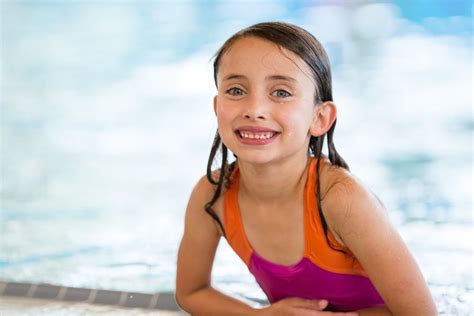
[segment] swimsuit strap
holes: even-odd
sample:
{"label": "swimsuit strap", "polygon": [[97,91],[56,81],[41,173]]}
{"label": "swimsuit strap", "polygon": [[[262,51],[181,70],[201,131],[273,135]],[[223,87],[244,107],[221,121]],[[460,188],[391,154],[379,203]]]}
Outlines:
{"label": "swimsuit strap", "polygon": [[[304,240],[305,238],[304,257],[320,267],[329,271],[338,273],[367,275],[357,260],[353,257],[348,248],[341,246],[334,237],[332,233],[328,231],[328,238],[333,248],[329,247],[322,225],[318,209],[317,198],[317,179],[316,166],[319,159],[312,157],[307,172],[307,178],[305,186],[304,201]],[[238,202],[238,193],[240,181],[238,166],[236,167],[231,177],[231,185],[225,194],[224,199],[224,225],[226,232],[227,241],[239,257],[249,266],[253,250],[249,243],[243,227],[240,210]],[[319,161],[321,173],[324,163],[330,163],[326,157],[320,157]],[[335,250],[334,248],[343,250],[344,252]]]}
{"label": "swimsuit strap", "polygon": [[[315,264],[322,268],[332,272],[348,274],[354,274],[367,275],[358,261],[357,261],[348,248],[341,245],[336,239],[329,229],[327,232],[327,238],[322,224],[322,220],[320,216],[317,198],[317,173],[316,169],[318,158],[313,158],[308,169],[308,179],[305,191],[304,203],[305,221],[304,227],[305,233],[305,247],[304,256],[308,258]],[[327,158],[323,157],[320,160],[320,173],[325,163],[331,164]]]}
{"label": "swimsuit strap", "polygon": [[238,165],[236,166],[231,177],[231,185],[225,194],[224,199],[224,224],[226,232],[227,241],[239,257],[249,266],[250,262],[250,258],[253,251],[246,237],[241,218],[240,209],[238,203],[239,175]]}

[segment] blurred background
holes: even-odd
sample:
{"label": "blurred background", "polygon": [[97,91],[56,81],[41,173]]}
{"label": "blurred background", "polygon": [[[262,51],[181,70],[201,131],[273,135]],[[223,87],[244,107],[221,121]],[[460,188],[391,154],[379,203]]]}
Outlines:
{"label": "blurred background", "polygon": [[[2,0],[1,4],[0,109],[1,128],[0,231],[0,279],[5,281],[42,282],[71,286],[144,292],[173,291],[177,248],[183,229],[183,215],[192,187],[203,174],[216,127],[212,104],[215,89],[212,76],[212,57],[224,40],[242,28],[258,22],[278,20],[298,24],[314,34],[328,50],[333,68],[334,99],[338,105],[338,124],[335,135],[336,146],[355,174],[384,201],[394,222],[418,261],[442,314],[469,315],[473,310],[473,173],[473,106],[472,2],[467,0],[325,1],[216,1],[49,0],[25,1]],[[244,298],[265,298],[245,266],[222,240],[213,273],[213,284],[224,292]]]}

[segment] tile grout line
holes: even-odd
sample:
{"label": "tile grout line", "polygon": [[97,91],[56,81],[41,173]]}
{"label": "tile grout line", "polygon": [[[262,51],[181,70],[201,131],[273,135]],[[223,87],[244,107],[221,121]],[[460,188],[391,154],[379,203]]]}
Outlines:
{"label": "tile grout line", "polygon": [[155,293],[151,298],[150,300],[150,304],[149,304],[148,308],[154,309],[155,308],[159,306],[157,306],[158,304],[158,299],[160,295],[159,293]]}
{"label": "tile grout line", "polygon": [[57,300],[62,300],[60,301],[64,300],[65,294],[66,296],[67,288],[65,287],[61,287],[59,291],[57,296],[56,297]]}
{"label": "tile grout line", "polygon": [[35,297],[34,296],[34,294],[38,286],[38,284],[30,284],[30,286],[25,296],[31,298]]}
{"label": "tile grout line", "polygon": [[95,289],[91,289],[89,295],[88,299],[83,302],[88,303],[94,304],[93,303],[96,298],[98,292],[99,291]]}
{"label": "tile grout line", "polygon": [[125,305],[128,295],[128,293],[126,292],[122,292],[120,296],[120,299],[118,305],[122,306],[126,306]]}

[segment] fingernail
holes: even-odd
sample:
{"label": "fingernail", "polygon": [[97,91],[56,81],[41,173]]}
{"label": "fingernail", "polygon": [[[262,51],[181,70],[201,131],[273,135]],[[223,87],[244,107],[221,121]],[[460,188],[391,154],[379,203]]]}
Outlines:
{"label": "fingernail", "polygon": [[328,303],[328,301],[326,300],[320,300],[318,303],[318,305],[322,308],[326,307]]}

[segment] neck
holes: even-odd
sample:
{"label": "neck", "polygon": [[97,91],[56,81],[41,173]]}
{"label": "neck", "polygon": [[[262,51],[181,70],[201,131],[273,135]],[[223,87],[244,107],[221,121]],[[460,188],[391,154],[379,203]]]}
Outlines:
{"label": "neck", "polygon": [[253,201],[254,205],[263,205],[267,206],[284,204],[285,202],[294,200],[297,197],[301,196],[306,182],[307,168],[310,160],[308,156],[305,156],[306,159],[299,157],[281,162],[262,165],[256,165],[240,161],[238,162],[240,175],[240,190],[248,199]]}

